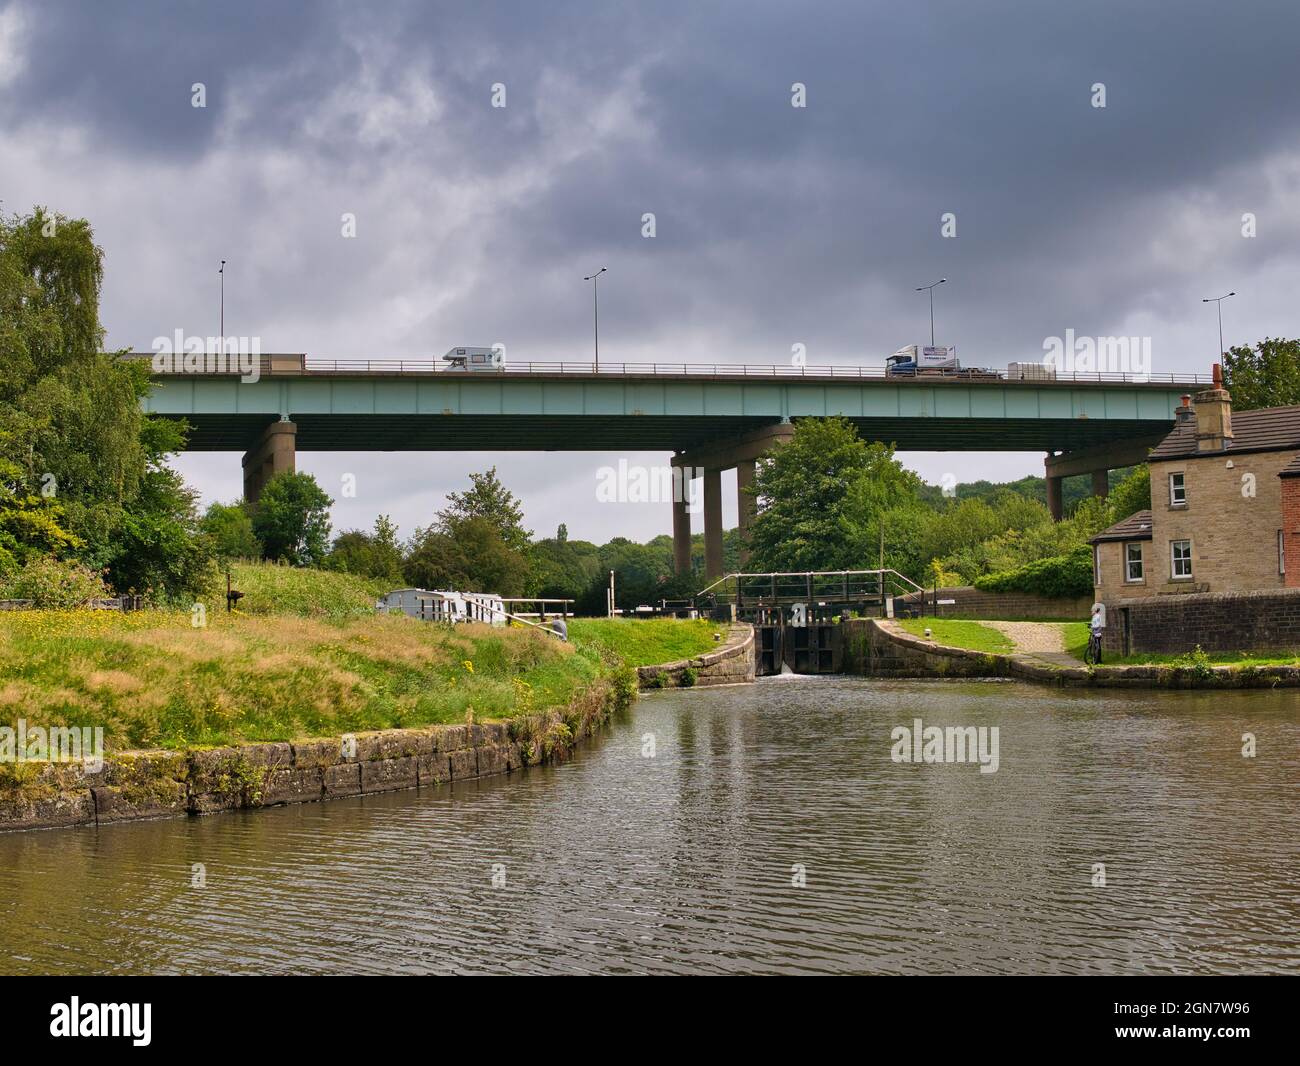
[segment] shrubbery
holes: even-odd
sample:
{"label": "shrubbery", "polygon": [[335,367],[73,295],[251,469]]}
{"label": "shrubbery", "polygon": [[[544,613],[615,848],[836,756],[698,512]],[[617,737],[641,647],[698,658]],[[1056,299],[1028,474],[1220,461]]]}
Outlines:
{"label": "shrubbery", "polygon": [[1015,592],[1030,593],[1048,597],[1073,597],[1090,595],[1094,589],[1091,547],[1083,545],[1064,555],[1040,559],[1017,568],[979,577],[973,582],[977,589],[994,592]]}
{"label": "shrubbery", "polygon": [[0,598],[31,600],[34,607],[48,609],[64,609],[83,606],[93,599],[110,597],[111,593],[106,586],[100,573],[78,562],[58,560],[52,557],[36,555],[32,557],[20,568],[0,584]]}

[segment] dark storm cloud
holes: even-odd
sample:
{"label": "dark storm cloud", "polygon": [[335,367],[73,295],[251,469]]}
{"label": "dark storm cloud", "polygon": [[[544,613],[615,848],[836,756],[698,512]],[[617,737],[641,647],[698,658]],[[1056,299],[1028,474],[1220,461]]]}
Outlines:
{"label": "dark storm cloud", "polygon": [[[812,362],[871,362],[928,334],[927,306],[914,287],[947,275],[937,303],[938,340],[958,343],[969,363],[1040,357],[1045,336],[1144,332],[1153,335],[1160,371],[1207,368],[1202,296],[1237,288],[1238,340],[1292,334],[1300,232],[1300,67],[1294,60],[1300,9],[1284,2],[1143,4],[429,3],[157,3],[17,3],[19,52],[0,76],[0,135],[10,153],[27,151],[19,174],[0,156],[0,192],[7,208],[64,197],[93,220],[109,255],[104,315],[114,341],[138,345],[187,322],[208,326],[215,260],[230,256],[230,314],[271,348],[338,357],[435,355],[454,344],[505,341],[513,358],[586,358],[591,344],[590,289],[579,279],[602,265],[602,355],[666,360],[782,362],[803,342]],[[1259,237],[1241,239],[1242,213],[1259,213]],[[359,238],[340,240],[342,213],[356,213]],[[190,85],[207,84],[208,109],[190,108]],[[940,237],[941,213],[957,214],[958,239]],[[808,107],[790,107],[791,83],[807,85]],[[1106,84],[1107,108],[1089,106],[1093,82]],[[490,107],[494,82],[506,84],[508,107]],[[656,238],[641,238],[643,213],[656,214]]]}
{"label": "dark storm cloud", "polygon": [[[55,0],[41,4],[10,3],[23,17],[23,72],[0,101],[7,126],[56,121],[92,131],[99,145],[119,152],[184,156],[201,153],[222,113],[225,91],[233,81],[256,72],[281,71],[303,54],[315,55],[323,81],[347,76],[355,69],[346,49],[332,40],[325,21],[330,7],[305,1],[242,5],[205,3],[200,0],[131,0],[113,3],[73,3]],[[202,81],[212,100],[200,123],[190,105],[190,86]],[[291,88],[296,94],[310,94],[312,82],[305,78]]]}

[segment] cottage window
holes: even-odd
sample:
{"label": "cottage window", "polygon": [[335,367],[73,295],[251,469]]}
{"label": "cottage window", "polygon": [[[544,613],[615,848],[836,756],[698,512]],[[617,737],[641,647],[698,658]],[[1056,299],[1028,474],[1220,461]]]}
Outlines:
{"label": "cottage window", "polygon": [[1143,569],[1143,556],[1141,543],[1127,543],[1125,547],[1125,578],[1127,582],[1141,582],[1144,576]]}
{"label": "cottage window", "polygon": [[1169,474],[1169,498],[1170,506],[1186,506],[1187,498],[1184,472]]}
{"label": "cottage window", "polygon": [[1094,585],[1099,587],[1102,583],[1101,546],[1098,545],[1094,547]]}
{"label": "cottage window", "polygon": [[1285,545],[1285,530],[1279,529],[1277,533],[1278,569],[1279,575],[1285,576],[1286,570]]}
{"label": "cottage window", "polygon": [[1192,578],[1192,559],[1190,541],[1186,540],[1171,541],[1171,577],[1176,580]]}

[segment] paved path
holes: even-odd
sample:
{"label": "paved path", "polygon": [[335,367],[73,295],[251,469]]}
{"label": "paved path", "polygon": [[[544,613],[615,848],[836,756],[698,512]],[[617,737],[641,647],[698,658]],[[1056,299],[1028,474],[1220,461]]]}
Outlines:
{"label": "paved path", "polygon": [[1064,653],[1062,631],[1059,625],[1050,623],[1011,621],[986,621],[982,624],[998,630],[1011,639],[1016,646],[1016,651],[1028,653]]}

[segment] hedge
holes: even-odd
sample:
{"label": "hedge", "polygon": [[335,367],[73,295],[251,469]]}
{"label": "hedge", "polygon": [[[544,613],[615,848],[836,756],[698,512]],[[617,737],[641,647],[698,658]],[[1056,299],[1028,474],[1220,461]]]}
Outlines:
{"label": "hedge", "polygon": [[1049,597],[1070,597],[1091,595],[1094,588],[1092,549],[1086,545],[1082,545],[1068,554],[1041,559],[1012,570],[980,576],[973,581],[976,588],[987,591],[1032,593]]}

